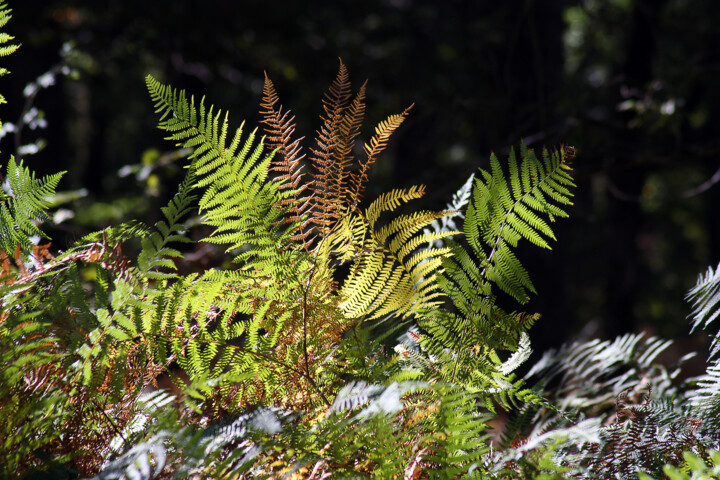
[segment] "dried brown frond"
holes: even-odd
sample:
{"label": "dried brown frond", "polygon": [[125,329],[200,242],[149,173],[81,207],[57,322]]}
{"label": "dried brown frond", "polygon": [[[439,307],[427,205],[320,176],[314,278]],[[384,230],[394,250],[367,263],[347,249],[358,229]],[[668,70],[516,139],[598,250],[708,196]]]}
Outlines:
{"label": "dried brown frond", "polygon": [[333,154],[334,168],[329,190],[331,195],[341,206],[348,207],[349,184],[354,157],[355,141],[360,132],[365,112],[366,81],[361,87],[350,105],[343,114],[336,148]]}
{"label": "dried brown frond", "polygon": [[391,116],[377,126],[370,142],[364,145],[365,161],[355,161],[356,141],[360,134],[365,114],[366,81],[351,100],[351,84],[347,68],[340,58],[338,73],[323,98],[322,124],[316,133],[315,147],[310,149],[309,160],[312,166],[311,180],[304,186],[305,174],[302,163],[304,156],[300,152],[300,139],[292,139],[295,129],[294,117],[289,110],[284,112],[279,104],[279,98],[272,82],[266,74],[260,111],[266,134],[266,146],[276,150],[276,156],[270,169],[277,174],[276,181],[284,181],[283,189],[292,189],[295,193],[285,201],[292,206],[287,222],[299,222],[299,233],[292,238],[309,250],[317,246],[316,239],[324,239],[347,214],[355,210],[361,200],[370,168],[382,151],[386,149],[389,138],[404,120],[412,106],[400,114]]}
{"label": "dried brown frond", "polygon": [[297,191],[296,197],[306,187],[302,185],[303,170],[302,161],[304,157],[300,143],[303,138],[292,139],[296,127],[294,115],[288,110],[283,112],[282,105],[276,107],[279,100],[273,84],[266,73],[263,89],[263,96],[260,113],[262,117],[261,122],[264,126],[265,136],[265,144],[269,149],[277,151],[269,170],[280,174],[273,180],[286,182],[279,188]]}
{"label": "dried brown frond", "polygon": [[338,153],[342,146],[342,128],[345,108],[347,108],[351,93],[351,86],[347,69],[340,59],[340,67],[336,77],[323,99],[324,116],[322,116],[323,123],[317,133],[317,146],[313,149],[310,158],[312,164],[316,172],[310,185],[313,216],[312,220],[320,230],[321,235],[326,234],[336,222],[342,213],[342,198],[337,196],[347,174],[347,159],[342,157],[342,152]]}
{"label": "dried brown frond", "polygon": [[[304,137],[292,139],[296,128],[295,119],[290,110],[283,111],[282,105],[278,106],[279,99],[272,82],[266,74],[263,89],[263,96],[260,112],[265,133],[265,145],[276,153],[270,166],[270,171],[276,174],[274,181],[284,183],[280,186],[281,190],[292,190],[292,195],[283,201],[283,205],[293,205],[285,222],[291,223],[300,221],[309,208],[309,198],[301,196],[308,186],[304,184],[304,172],[302,147],[300,143]],[[306,225],[300,225],[299,233],[291,239],[302,244],[307,244],[311,228]]]}

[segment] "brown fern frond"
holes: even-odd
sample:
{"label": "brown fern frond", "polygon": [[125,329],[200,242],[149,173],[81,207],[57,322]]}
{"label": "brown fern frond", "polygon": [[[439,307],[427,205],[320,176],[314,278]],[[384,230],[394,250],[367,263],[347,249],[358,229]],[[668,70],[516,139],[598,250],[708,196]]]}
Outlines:
{"label": "brown fern frond", "polygon": [[379,154],[387,148],[388,141],[390,137],[395,131],[402,124],[414,105],[412,104],[400,114],[392,115],[378,125],[375,129],[375,135],[371,138],[370,142],[364,145],[364,151],[367,157],[365,161],[360,163],[360,167],[358,171],[353,173],[350,179],[351,192],[348,198],[352,209],[355,208],[362,198],[368,178],[368,172],[371,166],[376,160]]}
{"label": "brown fern frond", "polygon": [[351,93],[351,85],[347,68],[340,58],[339,61],[339,70],[329,89],[325,94],[323,100],[323,106],[326,119],[337,119],[342,112],[347,106]]}
{"label": "brown fern frond", "polygon": [[303,139],[292,139],[295,129],[295,118],[289,111],[283,111],[273,84],[266,74],[260,111],[266,135],[265,145],[277,151],[270,170],[277,174],[276,181],[284,181],[282,189],[291,189],[294,193],[284,201],[293,206],[287,222],[299,222],[299,231],[292,239],[299,241],[309,250],[317,238],[325,239],[349,212],[356,211],[368,178],[369,169],[387,145],[388,139],[404,120],[412,106],[400,114],[391,116],[377,126],[374,135],[368,144],[363,145],[367,160],[355,162],[355,149],[365,115],[366,81],[360,88],[353,98],[348,70],[340,58],[338,73],[323,98],[322,124],[316,133],[315,148],[310,147],[309,161],[311,165],[310,182],[302,169],[300,143]]}
{"label": "brown fern frond", "polygon": [[341,128],[342,148],[339,148],[339,152],[346,156],[352,156],[355,138],[359,135],[365,112],[365,100],[367,80],[361,87],[344,115]]}
{"label": "brown fern frond", "polygon": [[269,170],[280,173],[275,179],[277,181],[288,180],[279,188],[284,189],[302,190],[303,167],[301,162],[305,155],[301,153],[300,142],[303,138],[292,139],[296,126],[294,121],[295,119],[290,110],[283,112],[282,104],[276,108],[279,99],[270,78],[265,73],[265,80],[263,88],[263,96],[260,113],[263,118],[260,123],[264,124],[265,138],[265,145],[272,150],[277,150]]}
{"label": "brown fern frond", "polygon": [[323,123],[317,133],[317,147],[312,152],[310,159],[316,172],[310,186],[312,202],[313,221],[319,228],[321,232],[327,232],[339,217],[342,207],[342,197],[338,197],[338,192],[347,174],[347,159],[342,158],[342,152],[338,163],[338,150],[341,146],[342,130],[344,112],[348,105],[351,93],[351,86],[347,69],[341,59],[338,74],[323,99],[324,116],[322,117]]}
{"label": "brown fern frond", "polygon": [[264,142],[266,147],[276,152],[270,167],[270,171],[276,174],[274,181],[279,182],[285,182],[280,186],[281,190],[291,189],[294,193],[290,197],[283,200],[284,204],[295,204],[287,221],[299,220],[307,208],[307,202],[300,201],[301,193],[307,188],[303,181],[304,174],[302,161],[305,156],[302,152],[302,147],[300,143],[303,139],[302,137],[296,139],[292,138],[296,128],[295,119],[290,110],[283,111],[282,105],[275,107],[279,102],[279,98],[275,90],[273,83],[265,72],[265,78],[260,113],[262,117],[261,122],[264,126],[265,138]]}
{"label": "brown fern frond", "polygon": [[347,206],[348,193],[350,192],[350,188],[349,181],[351,177],[350,171],[352,167],[354,156],[355,141],[360,132],[365,112],[365,103],[366,81],[361,87],[350,105],[343,114],[336,148],[333,153],[334,169],[331,183],[329,186],[330,193],[333,198],[341,204]]}
{"label": "brown fern frond", "polygon": [[[281,190],[292,190],[292,195],[282,201],[282,205],[292,205],[289,216],[284,220],[288,223],[299,222],[310,208],[310,197],[301,195],[308,188],[304,181],[304,167],[302,162],[305,156],[302,152],[302,147],[300,143],[304,137],[292,139],[296,127],[295,118],[290,109],[283,112],[282,105],[275,107],[280,102],[272,81],[265,72],[265,78],[260,112],[266,136],[264,142],[267,147],[276,152],[269,170],[277,175],[273,181],[284,182],[280,187]],[[309,243],[308,238],[312,230],[312,225],[300,224],[298,231],[291,239],[307,246]]]}

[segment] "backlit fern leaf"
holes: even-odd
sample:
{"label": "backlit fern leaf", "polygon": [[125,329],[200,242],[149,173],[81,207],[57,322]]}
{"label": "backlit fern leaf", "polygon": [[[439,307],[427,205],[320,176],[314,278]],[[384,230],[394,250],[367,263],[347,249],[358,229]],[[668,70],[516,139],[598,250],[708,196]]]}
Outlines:
{"label": "backlit fern leaf", "polygon": [[353,239],[360,251],[351,267],[350,274],[341,291],[342,300],[341,307],[347,316],[355,317],[379,318],[390,313],[406,317],[412,316],[439,304],[438,298],[441,294],[435,280],[441,265],[441,259],[450,251],[446,248],[418,250],[420,246],[435,240],[447,237],[458,232],[444,232],[429,234],[422,233],[422,229],[435,220],[444,216],[447,212],[420,212],[409,215],[401,215],[380,229],[375,228],[382,212],[396,209],[400,204],[422,196],[425,187],[412,187],[406,190],[394,190],[382,195],[367,208],[359,230],[363,236],[361,240]]}
{"label": "backlit fern leaf", "polygon": [[204,223],[214,227],[215,231],[205,240],[214,243],[229,245],[228,250],[251,247],[235,257],[237,262],[257,261],[263,268],[293,276],[292,269],[287,261],[286,249],[292,229],[279,220],[288,208],[281,208],[282,201],[291,195],[292,191],[280,191],[281,183],[268,181],[267,176],[272,155],[262,156],[262,144],[255,145],[254,131],[242,142],[242,128],[237,129],[229,145],[227,141],[228,127],[227,116],[220,122],[221,112],[213,113],[213,107],[207,110],[202,100],[197,108],[193,100],[188,101],[184,92],[178,92],[148,76],[147,85],[157,111],[161,116],[159,127],[171,133],[168,139],[175,140],[184,147],[193,147],[192,164],[197,180],[196,187],[207,187],[199,202],[200,212],[204,214]]}

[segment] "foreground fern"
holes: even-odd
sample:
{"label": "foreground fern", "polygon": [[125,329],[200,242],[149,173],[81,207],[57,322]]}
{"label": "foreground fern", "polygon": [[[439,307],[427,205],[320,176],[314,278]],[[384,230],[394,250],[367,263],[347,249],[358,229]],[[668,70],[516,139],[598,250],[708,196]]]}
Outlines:
{"label": "foreground fern", "polygon": [[[391,190],[367,202],[363,201],[369,171],[409,113],[409,108],[382,121],[360,149],[365,108],[365,84],[353,95],[347,68],[343,63],[324,98],[321,125],[305,159],[290,110],[284,110],[267,75],[260,109],[265,138],[239,128],[231,131],[228,115],[148,76],[147,87],[168,138],[191,153],[185,178],[153,228],[134,221],[90,233],[61,254],[39,243],[50,196],[60,181],[60,173],[38,180],[21,160],[8,159],[0,207],[0,459],[0,477],[49,478],[443,478],[681,478],[717,475],[720,422],[720,370],[716,333],[706,373],[682,384],[678,368],[661,366],[658,359],[672,342],[630,333],[612,341],[582,340],[547,353],[522,379],[514,372],[532,353],[528,331],[539,315],[501,309],[500,304],[524,305],[535,288],[515,251],[522,240],[546,249],[555,238],[551,223],[567,214],[574,186],[571,174],[572,147],[535,151],[522,144],[505,161],[491,155],[488,169],[470,176],[444,211],[395,214],[400,206],[425,195],[424,185]],[[694,327],[709,327],[718,317],[718,273],[711,268],[691,291]],[[205,246],[220,246],[229,260],[206,270],[186,272],[183,248],[202,236]],[[510,417],[499,442],[491,443],[489,426],[502,407]],[[137,258],[126,255],[126,241],[142,245]],[[159,389],[163,376],[175,382],[175,394]],[[0,27],[6,23],[8,10],[0,5]]]}
{"label": "foreground fern", "polygon": [[[419,324],[428,334],[420,336],[420,346],[442,362],[435,365],[436,375],[446,381],[467,383],[484,388],[497,383],[491,378],[496,375],[508,374],[529,356],[529,343],[525,348],[526,352],[516,358],[513,368],[500,367],[494,350],[517,350],[522,334],[531,327],[538,316],[505,312],[495,301],[498,289],[522,304],[529,300],[528,291],[535,291],[528,274],[512,250],[523,238],[541,247],[550,248],[545,238],[554,239],[552,231],[541,215],[553,220],[568,215],[560,206],[569,205],[573,184],[568,172],[572,151],[544,152],[540,161],[533,151],[521,145],[519,163],[514,151],[510,151],[508,175],[495,155],[490,158],[491,172],[481,170],[472,183],[463,229],[469,249],[456,242],[449,243],[451,255],[443,260],[444,272],[440,275],[439,285],[455,306],[455,311],[443,309],[431,312],[420,320]],[[507,386],[509,378],[499,382]],[[502,385],[495,385],[501,390],[506,390]]]}
{"label": "foreground fern", "polygon": [[[267,135],[264,140],[239,128],[231,130],[228,115],[148,76],[146,85],[168,139],[191,152],[186,176],[153,228],[133,221],[84,236],[65,252],[53,256],[48,245],[35,244],[42,233],[35,223],[47,216],[47,199],[60,179],[60,174],[38,181],[22,163],[9,162],[8,188],[2,206],[0,247],[4,248],[0,322],[0,413],[7,421],[0,430],[3,475],[130,477],[328,478],[333,477],[479,478],[492,473],[487,424],[499,405],[509,409],[528,403],[554,409],[512,373],[531,353],[527,330],[537,316],[502,311],[494,300],[500,290],[523,304],[534,287],[513,250],[523,238],[546,248],[553,235],[547,221],[566,214],[562,208],[570,202],[569,151],[545,152],[540,160],[522,144],[519,158],[511,154],[507,173],[493,155],[490,172],[480,171],[448,210],[395,214],[399,206],[425,195],[425,186],[394,189],[365,204],[363,197],[370,169],[407,116],[409,109],[381,121],[356,159],[365,108],[365,85],[353,96],[347,69],[343,63],[323,102],[324,114],[306,166],[290,112],[284,111],[268,77],[260,110]],[[230,261],[201,272],[183,271],[181,245],[192,243],[187,217],[196,212],[201,216],[202,243],[221,246]],[[169,377],[178,389],[176,398],[157,390],[159,377]],[[142,247],[136,259],[123,254],[123,243],[136,239]]]}

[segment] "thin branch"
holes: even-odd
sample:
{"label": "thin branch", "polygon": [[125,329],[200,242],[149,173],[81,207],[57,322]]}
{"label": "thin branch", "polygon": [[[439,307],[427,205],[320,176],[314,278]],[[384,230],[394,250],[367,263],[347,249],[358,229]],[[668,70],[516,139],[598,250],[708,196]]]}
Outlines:
{"label": "thin branch", "polygon": [[607,182],[608,190],[614,198],[621,201],[635,203],[646,203],[651,201],[660,202],[666,202],[679,199],[687,199],[698,195],[708,190],[720,181],[720,168],[713,174],[709,179],[697,186],[684,191],[678,195],[674,196],[669,195],[658,197],[645,197],[641,195],[632,195],[622,191],[607,177]]}

